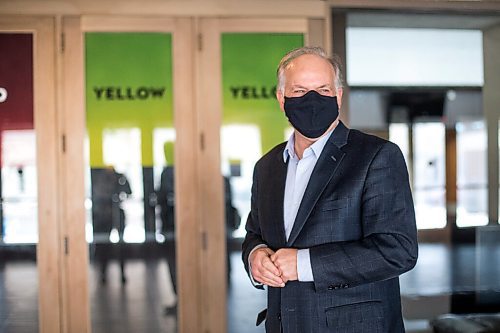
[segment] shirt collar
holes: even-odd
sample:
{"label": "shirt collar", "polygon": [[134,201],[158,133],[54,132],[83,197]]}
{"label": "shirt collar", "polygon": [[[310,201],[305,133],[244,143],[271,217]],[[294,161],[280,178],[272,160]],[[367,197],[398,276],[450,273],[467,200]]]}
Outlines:
{"label": "shirt collar", "polygon": [[[334,130],[334,129],[328,133],[314,143],[308,148],[306,149],[311,149],[316,157],[317,158],[319,157],[326,143],[332,134]],[[289,157],[294,158],[295,158],[294,141],[295,143],[295,133],[293,132],[287,142],[287,144],[283,152],[283,158],[285,163],[286,163]]]}

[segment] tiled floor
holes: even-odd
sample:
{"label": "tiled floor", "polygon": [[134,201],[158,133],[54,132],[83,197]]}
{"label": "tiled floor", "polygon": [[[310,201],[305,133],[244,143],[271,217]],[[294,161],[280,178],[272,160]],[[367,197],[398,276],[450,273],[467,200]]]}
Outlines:
{"label": "tiled floor", "polygon": [[[142,260],[136,259],[127,261],[126,269],[128,281],[125,285],[121,284],[118,264],[114,261],[109,266],[107,284],[103,285],[99,282],[96,270],[90,269],[90,287],[92,326],[94,333],[131,332],[176,332],[176,317],[163,315],[164,306],[176,302],[172,292],[166,260]],[[401,287],[407,332],[429,332],[428,319],[450,310],[450,294],[452,290],[465,290],[477,287],[478,275],[482,268],[474,264],[475,252],[474,248],[465,246],[458,249],[451,249],[444,245],[425,244],[420,246],[420,257],[416,268],[401,277]],[[37,275],[35,262],[25,260],[0,263],[0,333],[21,333],[36,332],[38,324],[37,315]],[[251,333],[264,332],[263,327],[255,327],[256,314],[265,307],[265,292],[253,288],[247,278],[242,266],[239,253],[233,253],[231,257],[233,268],[228,296],[228,328],[230,333]],[[489,267],[492,274],[498,278],[500,267],[500,254],[489,261]],[[461,273],[453,274],[458,266]]]}
{"label": "tiled floor", "polygon": [[[91,266],[90,275],[90,286],[92,329],[93,333],[106,333],[119,332],[123,333],[176,332],[176,317],[162,314],[165,306],[175,303],[175,297],[172,291],[166,260],[153,260],[145,261],[136,259],[127,261],[126,269],[128,281],[122,286],[118,263],[112,261],[108,269],[108,279],[106,285],[100,284],[98,271]],[[37,293],[38,287],[36,266],[34,261],[10,261],[0,265],[0,333],[32,333],[38,330],[38,314]],[[253,288],[248,280],[242,266],[239,252],[232,255],[233,268],[230,287],[228,291],[228,332],[249,333],[264,332],[263,327],[255,327],[255,315],[266,306],[265,292]]]}
{"label": "tiled floor", "polygon": [[37,274],[35,263],[31,261],[18,261],[16,262],[0,263],[0,332],[5,333],[29,333],[36,332],[38,323],[37,285],[38,287]]}

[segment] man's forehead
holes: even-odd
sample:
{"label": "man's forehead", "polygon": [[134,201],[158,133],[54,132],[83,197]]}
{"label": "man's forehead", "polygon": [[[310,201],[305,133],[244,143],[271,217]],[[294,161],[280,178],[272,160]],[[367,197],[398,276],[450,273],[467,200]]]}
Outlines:
{"label": "man's forehead", "polygon": [[317,64],[315,65],[323,64],[329,66],[333,71],[333,67],[331,63],[326,59],[318,55],[314,54],[303,54],[294,59],[289,62],[285,68],[285,70],[293,69],[294,68],[301,65],[308,64]]}

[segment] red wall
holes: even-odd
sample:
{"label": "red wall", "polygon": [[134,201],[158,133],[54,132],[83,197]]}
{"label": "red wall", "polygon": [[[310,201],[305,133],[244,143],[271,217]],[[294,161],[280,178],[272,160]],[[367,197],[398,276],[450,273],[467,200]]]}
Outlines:
{"label": "red wall", "polygon": [[[33,42],[32,34],[12,33],[0,33],[0,87],[7,89],[7,98],[4,102],[0,102],[0,141],[2,132],[6,130],[34,129],[33,114]],[[1,151],[2,147],[0,142],[0,167],[1,165]]]}

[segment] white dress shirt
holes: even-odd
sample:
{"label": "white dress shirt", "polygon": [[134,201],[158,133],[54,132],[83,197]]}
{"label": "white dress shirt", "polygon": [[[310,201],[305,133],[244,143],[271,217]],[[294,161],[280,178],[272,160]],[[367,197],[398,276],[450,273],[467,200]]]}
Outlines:
{"label": "white dress shirt", "polygon": [[[284,199],[284,225],[286,240],[288,240],[306,188],[312,173],[321,153],[333,130],[331,131],[304,150],[302,158],[300,160],[294,150],[295,134],[292,133],[283,152],[283,157],[285,164],[288,160],[287,176],[286,179]],[[299,249],[297,253],[297,266],[298,280],[304,282],[313,281],[313,275],[311,266],[309,249]],[[261,244],[253,248],[249,255],[249,259],[252,253],[259,248],[266,247],[266,245]],[[254,280],[252,274],[250,273],[251,282],[255,285],[261,285]],[[248,266],[251,267],[251,262]]]}
{"label": "white dress shirt", "polygon": [[[283,154],[284,162],[288,160],[288,164],[286,181],[284,199],[284,228],[287,241],[291,232],[308,183],[314,168],[326,143],[331,135],[333,131],[331,131],[318,140],[309,147],[304,150],[301,160],[295,152],[294,145],[295,137],[293,133],[288,141]],[[313,281],[313,276],[310,258],[309,249],[299,249],[297,255],[297,272],[299,281]]]}

